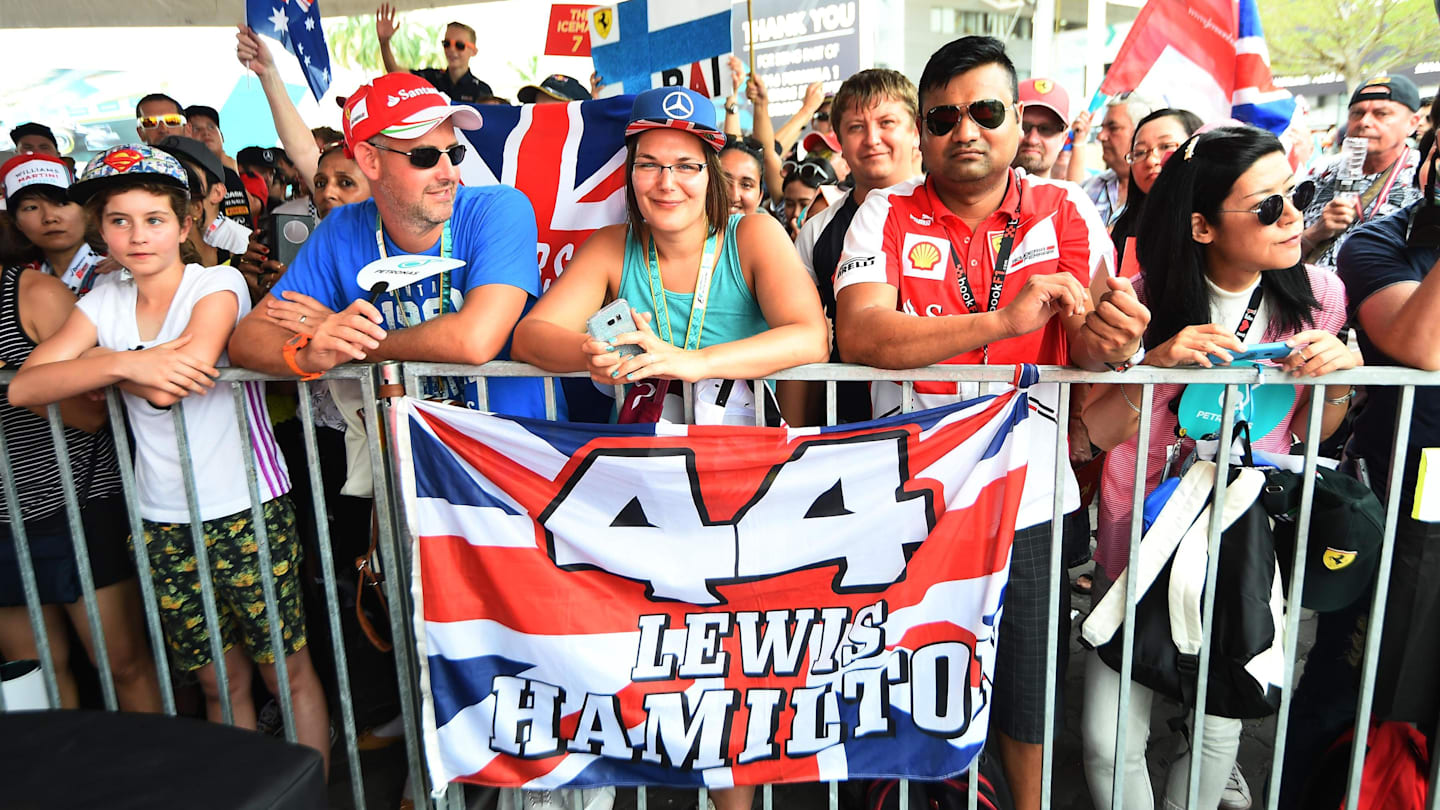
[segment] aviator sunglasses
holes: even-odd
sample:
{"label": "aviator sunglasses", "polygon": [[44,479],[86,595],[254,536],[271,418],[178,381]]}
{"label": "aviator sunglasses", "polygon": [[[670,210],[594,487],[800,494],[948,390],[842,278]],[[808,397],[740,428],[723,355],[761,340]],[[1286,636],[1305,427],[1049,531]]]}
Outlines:
{"label": "aviator sunglasses", "polygon": [[939,137],[946,135],[967,115],[980,127],[992,130],[999,128],[1005,121],[1007,104],[997,99],[984,99],[975,101],[963,106],[955,105],[945,105],[933,107],[925,113],[924,119],[927,130],[933,135]]}
{"label": "aviator sunglasses", "polygon": [[1283,214],[1285,197],[1289,197],[1296,208],[1303,212],[1314,200],[1317,190],[1315,182],[1307,180],[1299,184],[1287,194],[1274,194],[1261,201],[1256,207],[1248,209],[1220,209],[1221,212],[1242,213],[1255,213],[1261,224],[1267,226],[1275,224]]}
{"label": "aviator sunglasses", "polygon": [[366,142],[380,150],[407,156],[411,165],[416,168],[425,169],[434,167],[439,161],[441,154],[449,155],[451,165],[458,165],[465,157],[467,150],[466,145],[460,144],[455,145],[446,150],[431,146],[418,147],[409,151],[398,150],[372,141]]}

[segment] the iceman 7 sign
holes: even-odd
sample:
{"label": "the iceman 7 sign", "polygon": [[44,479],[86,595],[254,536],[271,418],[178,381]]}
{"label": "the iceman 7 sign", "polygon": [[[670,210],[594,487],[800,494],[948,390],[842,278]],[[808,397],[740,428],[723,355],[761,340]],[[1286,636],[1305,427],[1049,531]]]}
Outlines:
{"label": "the iceman 7 sign", "polygon": [[536,788],[612,784],[723,785],[893,775],[933,778],[966,769],[984,739],[998,621],[1014,529],[1049,517],[1018,514],[1035,417],[1023,387],[1010,393],[883,421],[826,429],[582,425],[514,419],[415,401],[407,402],[407,509],[418,550],[415,590],[426,688],[427,751],[434,778]]}

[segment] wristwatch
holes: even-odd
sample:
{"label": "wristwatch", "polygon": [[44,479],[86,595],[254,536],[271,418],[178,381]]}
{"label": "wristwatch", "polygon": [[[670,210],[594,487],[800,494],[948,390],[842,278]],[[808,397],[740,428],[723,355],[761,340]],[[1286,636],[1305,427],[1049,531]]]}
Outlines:
{"label": "wristwatch", "polygon": [[301,381],[311,381],[322,377],[324,372],[307,372],[299,366],[296,357],[298,351],[304,348],[310,342],[312,335],[298,333],[285,342],[282,348],[282,355],[285,362],[291,371],[299,377]]}
{"label": "wristwatch", "polygon": [[1142,343],[1137,349],[1129,358],[1119,363],[1114,363],[1106,362],[1105,365],[1114,372],[1123,372],[1142,362],[1146,353]]}
{"label": "wristwatch", "polygon": [[735,114],[739,111],[736,103],[727,103],[723,106],[727,114]]}

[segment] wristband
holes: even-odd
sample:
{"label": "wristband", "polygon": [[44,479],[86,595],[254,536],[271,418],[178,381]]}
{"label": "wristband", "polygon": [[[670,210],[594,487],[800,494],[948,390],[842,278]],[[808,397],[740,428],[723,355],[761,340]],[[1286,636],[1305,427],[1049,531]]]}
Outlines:
{"label": "wristband", "polygon": [[1338,406],[1347,404],[1355,395],[1356,389],[1352,385],[1348,392],[1340,397],[1334,398],[1325,398],[1325,403]]}
{"label": "wristband", "polygon": [[298,376],[300,380],[308,382],[320,378],[324,372],[307,372],[299,366],[296,357],[298,351],[304,348],[310,342],[312,335],[298,333],[285,342],[282,348],[282,356],[289,369]]}

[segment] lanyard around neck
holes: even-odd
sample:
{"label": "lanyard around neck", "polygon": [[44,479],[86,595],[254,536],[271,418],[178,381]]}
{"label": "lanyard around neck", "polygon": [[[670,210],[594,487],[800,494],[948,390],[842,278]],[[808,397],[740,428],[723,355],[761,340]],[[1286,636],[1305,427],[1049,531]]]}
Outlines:
{"label": "lanyard around neck", "polygon": [[1263,285],[1258,282],[1250,298],[1239,325],[1235,331],[1235,336],[1242,345],[1256,317],[1263,298]]}
{"label": "lanyard around neck", "polygon": [[[445,314],[450,297],[450,271],[446,269],[440,273],[440,297],[439,314]],[[451,223],[448,218],[443,225],[441,239],[441,258],[450,258],[452,253],[452,242]],[[377,209],[375,235],[380,258],[388,258],[384,237],[382,220]],[[397,304],[397,314],[403,326],[408,328],[410,324],[398,288],[390,291]],[[417,311],[420,311],[423,321],[423,310],[417,305]],[[406,296],[413,301],[413,296]]]}
{"label": "lanyard around neck", "polygon": [[[693,351],[698,349],[702,337],[705,315],[718,253],[717,247],[719,231],[710,233],[706,240],[685,333],[684,350]],[[652,299],[658,303],[662,317],[657,326],[664,331],[660,336],[668,343],[675,345],[667,300],[658,265],[658,254],[652,234],[649,238],[648,262]]]}

